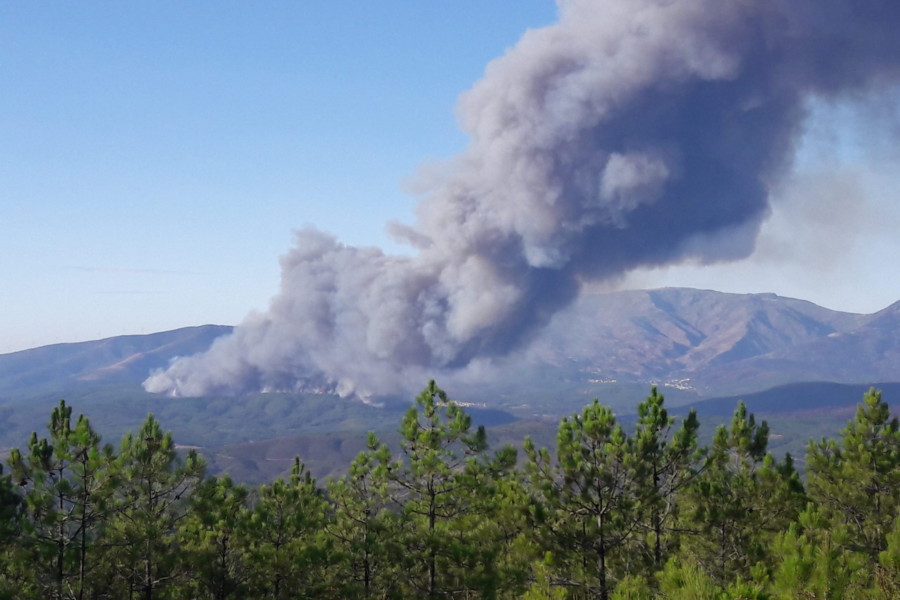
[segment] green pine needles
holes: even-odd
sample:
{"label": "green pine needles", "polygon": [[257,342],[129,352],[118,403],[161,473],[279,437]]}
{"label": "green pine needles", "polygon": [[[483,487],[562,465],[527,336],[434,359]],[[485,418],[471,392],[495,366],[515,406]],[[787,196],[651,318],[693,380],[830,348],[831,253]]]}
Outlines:
{"label": "green pine needles", "polygon": [[730,422],[717,428],[708,447],[698,443],[699,419],[693,411],[679,420],[667,414],[664,397],[655,388],[638,407],[634,425],[625,426],[598,400],[559,423],[555,449],[541,448],[525,438],[521,457],[514,447],[490,448],[487,433],[432,380],[401,419],[398,441],[387,444],[373,433],[344,476],[319,484],[297,457],[288,475],[252,490],[224,475],[207,477],[203,457],[194,450],[180,451],[153,415],[115,447],[104,443],[84,416],[72,419],[72,408],[63,401],[52,411],[44,438],[34,433],[24,449],[13,449],[0,473],[0,599],[82,600],[93,599],[383,599],[816,600],[896,600],[900,595],[900,438],[897,421],[877,390],[870,390],[838,439],[809,442],[802,479],[789,455],[779,460],[767,451],[769,428],[739,403]]}

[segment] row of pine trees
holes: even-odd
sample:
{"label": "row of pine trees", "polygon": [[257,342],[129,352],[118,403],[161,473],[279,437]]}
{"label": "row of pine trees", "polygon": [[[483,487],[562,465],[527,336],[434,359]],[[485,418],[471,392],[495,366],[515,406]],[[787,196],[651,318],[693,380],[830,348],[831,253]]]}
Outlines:
{"label": "row of pine trees", "polygon": [[610,410],[596,401],[560,423],[555,451],[537,448],[526,439],[521,454],[511,447],[489,451],[484,428],[473,429],[468,415],[431,382],[402,420],[399,447],[389,448],[373,434],[344,477],[319,486],[297,459],[290,476],[252,490],[224,476],[206,476],[203,458],[194,451],[178,453],[171,437],[152,416],[115,448],[104,444],[82,415],[73,424],[71,407],[62,402],[53,411],[45,439],[33,434],[26,450],[12,450],[0,483],[0,599],[88,599],[489,598],[639,600],[820,600],[900,599],[900,433],[878,391],[868,392],[839,439],[809,443],[803,480],[788,457],[779,461],[767,453],[768,428],[739,404],[729,425],[718,428],[709,447],[698,446],[698,420],[693,412],[676,424],[656,390],[640,405],[634,431],[626,432]]}

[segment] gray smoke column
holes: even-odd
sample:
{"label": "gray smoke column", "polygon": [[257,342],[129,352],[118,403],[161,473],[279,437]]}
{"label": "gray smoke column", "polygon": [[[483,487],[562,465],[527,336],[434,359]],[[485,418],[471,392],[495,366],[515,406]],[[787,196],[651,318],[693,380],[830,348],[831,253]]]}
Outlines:
{"label": "gray smoke column", "polygon": [[260,390],[322,390],[363,397],[420,388],[426,375],[463,368],[475,359],[499,356],[527,343],[555,312],[572,301],[584,281],[613,280],[638,267],[668,264],[689,258],[708,262],[741,258],[751,253],[758,228],[767,214],[770,188],[789,169],[808,99],[878,93],[897,81],[900,70],[900,3],[896,0],[559,0],[559,23],[529,32],[506,55],[489,64],[483,78],[459,100],[459,121],[471,139],[468,149],[427,182],[414,226],[391,225],[395,235],[416,247],[414,256],[390,256],[376,249],[344,246],[328,234],[311,229],[298,232],[295,247],[282,258],[282,286],[267,312],[253,315],[204,354],[181,359],[144,382],[148,391],[187,396]]}

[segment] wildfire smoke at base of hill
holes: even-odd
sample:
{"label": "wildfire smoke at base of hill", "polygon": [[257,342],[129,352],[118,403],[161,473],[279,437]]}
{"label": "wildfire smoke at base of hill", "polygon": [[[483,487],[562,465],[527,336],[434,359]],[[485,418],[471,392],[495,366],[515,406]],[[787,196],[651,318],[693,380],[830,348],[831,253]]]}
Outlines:
{"label": "wildfire smoke at base of hill", "polygon": [[469,148],[426,183],[415,226],[391,225],[395,235],[418,249],[414,256],[390,256],[376,249],[344,246],[328,234],[309,229],[298,232],[295,247],[282,258],[282,287],[266,312],[249,316],[229,337],[218,340],[208,352],[179,360],[144,383],[146,390],[184,396],[268,389],[326,390],[360,397],[396,392],[439,371],[457,370],[524,345],[558,310],[573,301],[584,281],[613,280],[638,267],[671,264],[689,258],[713,263],[748,256],[768,208],[770,188],[789,170],[809,99],[876,93],[900,77],[900,5],[892,0],[559,0],[559,23],[527,32],[507,54],[488,65],[484,78],[459,100],[459,121],[470,137]]}

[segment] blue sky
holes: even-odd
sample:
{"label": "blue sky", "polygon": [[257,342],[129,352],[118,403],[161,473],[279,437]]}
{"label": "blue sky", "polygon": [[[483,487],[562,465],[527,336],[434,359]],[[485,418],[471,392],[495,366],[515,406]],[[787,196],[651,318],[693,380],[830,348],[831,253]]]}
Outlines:
{"label": "blue sky", "polygon": [[[456,154],[467,142],[457,129],[453,109],[457,97],[480,77],[488,61],[512,46],[525,30],[553,22],[557,10],[552,0],[460,0],[432,2],[213,2],[8,2],[0,10],[0,309],[0,353],[36,346],[209,323],[237,323],[251,310],[263,310],[279,285],[278,257],[289,248],[293,229],[309,224],[334,233],[345,243],[405,251],[392,243],[383,226],[390,220],[412,221],[415,200],[404,190],[420,166]],[[833,308],[871,313],[900,298],[897,192],[895,133],[872,114],[900,106],[893,98],[878,105],[816,107],[798,162],[798,174],[780,188],[772,220],[763,232],[757,254],[742,263],[715,267],[687,267],[639,273],[624,283],[631,286],[691,285],[728,291],[769,291],[808,299]]]}

